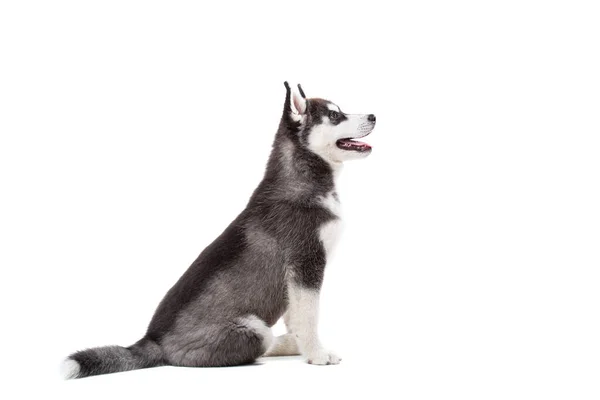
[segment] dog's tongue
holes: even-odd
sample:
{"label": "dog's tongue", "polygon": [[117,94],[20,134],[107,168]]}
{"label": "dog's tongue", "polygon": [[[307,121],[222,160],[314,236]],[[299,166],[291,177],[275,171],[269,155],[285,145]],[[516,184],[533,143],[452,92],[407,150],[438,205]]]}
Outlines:
{"label": "dog's tongue", "polygon": [[359,141],[351,139],[341,139],[337,141],[341,146],[350,148],[363,149],[369,149],[372,147],[366,143]]}

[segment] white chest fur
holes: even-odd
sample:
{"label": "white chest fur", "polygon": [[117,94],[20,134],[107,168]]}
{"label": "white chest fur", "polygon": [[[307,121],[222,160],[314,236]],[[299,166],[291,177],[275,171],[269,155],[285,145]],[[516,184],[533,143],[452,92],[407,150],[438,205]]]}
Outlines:
{"label": "white chest fur", "polygon": [[328,196],[322,199],[322,204],[334,214],[337,218],[326,223],[320,228],[320,239],[325,249],[327,258],[329,258],[333,251],[337,243],[343,229],[343,225],[341,217],[341,207],[339,202],[331,192]]}

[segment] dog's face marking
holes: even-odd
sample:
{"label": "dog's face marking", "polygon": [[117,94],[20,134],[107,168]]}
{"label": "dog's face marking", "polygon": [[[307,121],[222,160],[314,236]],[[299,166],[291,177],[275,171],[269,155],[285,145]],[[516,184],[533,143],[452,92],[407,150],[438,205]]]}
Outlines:
{"label": "dog's face marking", "polygon": [[372,149],[368,144],[355,140],[367,136],[375,128],[375,116],[371,114],[346,114],[335,104],[327,100],[316,98],[306,99],[294,92],[293,97],[292,119],[300,123],[301,127],[299,131],[300,141],[310,150],[320,156],[334,167],[348,160],[364,158],[370,154]]}

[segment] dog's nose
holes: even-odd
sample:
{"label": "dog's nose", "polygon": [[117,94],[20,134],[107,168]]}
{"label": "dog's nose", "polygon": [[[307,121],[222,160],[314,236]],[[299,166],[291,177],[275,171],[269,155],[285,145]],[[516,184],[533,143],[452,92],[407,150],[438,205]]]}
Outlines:
{"label": "dog's nose", "polygon": [[368,117],[368,120],[372,122],[375,122],[376,120],[376,118],[374,114],[370,114]]}

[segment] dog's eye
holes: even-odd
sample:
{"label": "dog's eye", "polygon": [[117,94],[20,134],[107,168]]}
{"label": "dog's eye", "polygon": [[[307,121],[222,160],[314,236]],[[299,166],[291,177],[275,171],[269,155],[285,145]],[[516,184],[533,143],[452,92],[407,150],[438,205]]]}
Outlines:
{"label": "dog's eye", "polygon": [[336,111],[330,111],[329,114],[329,118],[333,120],[335,120],[339,118],[340,114]]}

